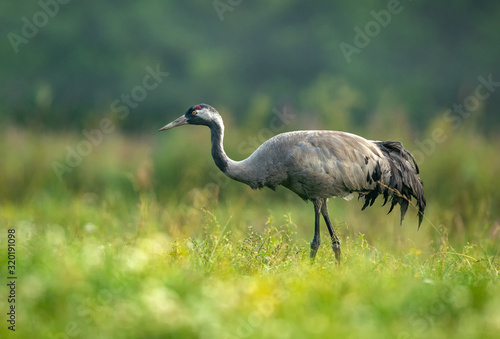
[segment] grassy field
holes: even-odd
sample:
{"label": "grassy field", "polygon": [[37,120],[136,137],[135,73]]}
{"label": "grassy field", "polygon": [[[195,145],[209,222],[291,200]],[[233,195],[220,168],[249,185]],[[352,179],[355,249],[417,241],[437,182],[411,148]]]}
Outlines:
{"label": "grassy field", "polygon": [[[499,141],[466,130],[449,134],[449,138],[427,154],[421,166],[428,206],[422,228],[417,232],[416,210],[411,206],[403,226],[399,226],[399,211],[386,215],[388,207],[380,208],[381,202],[361,213],[361,202],[332,199],[329,204],[332,218],[343,243],[343,263],[337,267],[322,224],[322,243],[315,264],[309,264],[309,246],[313,233],[313,207],[284,189],[255,191],[221,176],[209,155],[209,132],[195,127],[159,135],[125,137],[115,132],[107,136],[64,173],[57,176],[53,162],[66,163],[68,147],[76,149],[84,136],[74,133],[43,134],[4,127],[2,134],[0,174],[1,310],[3,315],[0,337],[37,338],[444,338],[496,338],[500,332],[500,289],[499,276],[500,220]],[[8,266],[7,259],[8,228],[16,231],[16,332],[8,330]],[[238,151],[239,141],[249,136],[244,131],[227,133],[226,144],[228,154],[238,159],[245,155]],[[419,148],[409,140],[403,140],[411,151]]]}

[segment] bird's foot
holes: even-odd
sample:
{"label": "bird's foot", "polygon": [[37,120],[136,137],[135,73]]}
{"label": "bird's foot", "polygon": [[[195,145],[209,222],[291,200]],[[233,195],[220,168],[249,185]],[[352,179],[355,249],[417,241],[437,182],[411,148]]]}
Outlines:
{"label": "bird's foot", "polygon": [[320,245],[320,242],[313,241],[310,245],[311,247],[310,255],[311,263],[313,263],[315,259],[315,257]]}
{"label": "bird's foot", "polygon": [[310,252],[310,256],[311,264],[314,263],[316,254],[316,251],[312,250]]}
{"label": "bird's foot", "polygon": [[339,240],[336,240],[332,242],[332,248],[334,252],[337,263],[337,265],[340,265],[341,246],[341,245]]}

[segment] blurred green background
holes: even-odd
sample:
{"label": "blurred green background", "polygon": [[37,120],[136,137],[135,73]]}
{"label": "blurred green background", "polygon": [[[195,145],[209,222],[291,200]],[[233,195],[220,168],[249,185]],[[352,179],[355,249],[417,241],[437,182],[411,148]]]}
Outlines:
{"label": "blurred green background", "polygon": [[[391,1],[362,1],[354,4],[337,2],[288,0],[273,4],[262,1],[208,1],[172,2],[150,1],[91,1],[60,4],[56,15],[36,15],[43,9],[37,1],[5,2],[1,4],[3,38],[0,47],[2,80],[0,110],[3,122],[48,129],[76,129],[94,124],[103,115],[110,114],[112,102],[142,83],[146,67],[158,66],[170,75],[138,105],[119,128],[134,131],[152,128],[185,111],[192,104],[205,102],[230,112],[239,125],[257,119],[255,110],[265,103],[272,107],[286,104],[294,107],[301,116],[329,123],[329,128],[337,129],[336,119],[362,126],[383,115],[406,115],[414,128],[422,129],[454,103],[459,103],[474,90],[479,75],[498,75],[500,51],[498,42],[500,6],[497,1],[457,1],[446,3],[427,0],[401,1],[394,14],[378,27],[369,24],[377,16],[370,12],[386,11]],[[493,133],[500,123],[500,116],[494,109],[500,105],[499,95],[494,95],[486,101],[478,114],[480,127]],[[346,43],[355,47],[356,26],[364,32],[368,23],[369,35],[367,44],[347,60],[339,44]],[[23,37],[24,17],[35,26],[34,36],[25,40],[15,38],[8,33]]]}
{"label": "blurred green background", "polygon": [[[321,337],[333,333],[354,337],[494,337],[500,330],[500,286],[498,282],[500,238],[500,116],[498,109],[500,102],[500,3],[496,1],[362,1],[351,3],[288,0],[275,3],[260,1],[68,1],[0,2],[2,38],[0,45],[0,241],[6,244],[7,228],[16,228],[18,245],[18,273],[23,284],[18,303],[20,337],[64,338],[96,336],[100,338],[157,337]],[[184,113],[189,106],[204,102],[216,107],[224,118],[226,129],[225,147],[230,158],[241,160],[274,134],[301,129],[323,129],[351,131],[373,140],[400,140],[415,155],[421,170],[428,206],[423,226],[417,231],[416,210],[410,207],[403,227],[399,227],[399,210],[388,216],[380,201],[360,214],[361,202],[336,199],[329,202],[331,217],[342,239],[346,265],[336,268],[325,229],[316,267],[307,265],[308,247],[313,234],[313,208],[286,189],[254,191],[223,176],[211,160],[209,130],[195,125],[157,134],[157,129]],[[249,335],[238,334],[240,320],[246,318],[275,295],[272,308]],[[4,297],[0,298],[0,312],[9,307]],[[8,262],[1,257],[2,278]],[[9,332],[2,325],[0,335]]]}

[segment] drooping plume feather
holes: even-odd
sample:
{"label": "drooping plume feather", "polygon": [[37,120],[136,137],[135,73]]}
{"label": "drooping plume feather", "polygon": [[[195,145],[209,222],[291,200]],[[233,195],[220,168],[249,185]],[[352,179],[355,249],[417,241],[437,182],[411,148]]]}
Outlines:
{"label": "drooping plume feather", "polygon": [[384,196],[384,206],[390,197],[391,205],[389,213],[392,211],[396,204],[400,205],[402,223],[412,197],[416,199],[418,209],[419,223],[419,228],[422,221],[426,203],[423,190],[423,183],[419,176],[419,168],[414,158],[403,146],[400,142],[390,141],[375,142],[375,144],[380,150],[384,157],[380,159],[375,167],[370,179],[377,183],[375,189],[367,193],[360,193],[360,197],[364,198],[365,202],[362,209],[372,205],[380,193]]}

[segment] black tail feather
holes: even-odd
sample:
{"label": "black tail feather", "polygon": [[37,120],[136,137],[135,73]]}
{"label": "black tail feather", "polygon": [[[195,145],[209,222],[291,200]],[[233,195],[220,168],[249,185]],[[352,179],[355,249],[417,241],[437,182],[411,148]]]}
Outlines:
{"label": "black tail feather", "polygon": [[383,178],[379,162],[375,168],[371,178],[378,184],[375,189],[367,193],[361,193],[360,195],[365,201],[362,209],[372,205],[380,193],[384,198],[384,206],[390,197],[391,202],[391,206],[388,213],[392,211],[396,204],[400,204],[401,218],[401,224],[413,196],[416,200],[416,204],[418,209],[419,223],[419,228],[422,221],[426,203],[423,190],[423,183],[419,176],[419,168],[414,158],[403,146],[400,142],[391,141],[375,142],[375,143],[389,163],[390,173],[388,182],[383,182]]}

